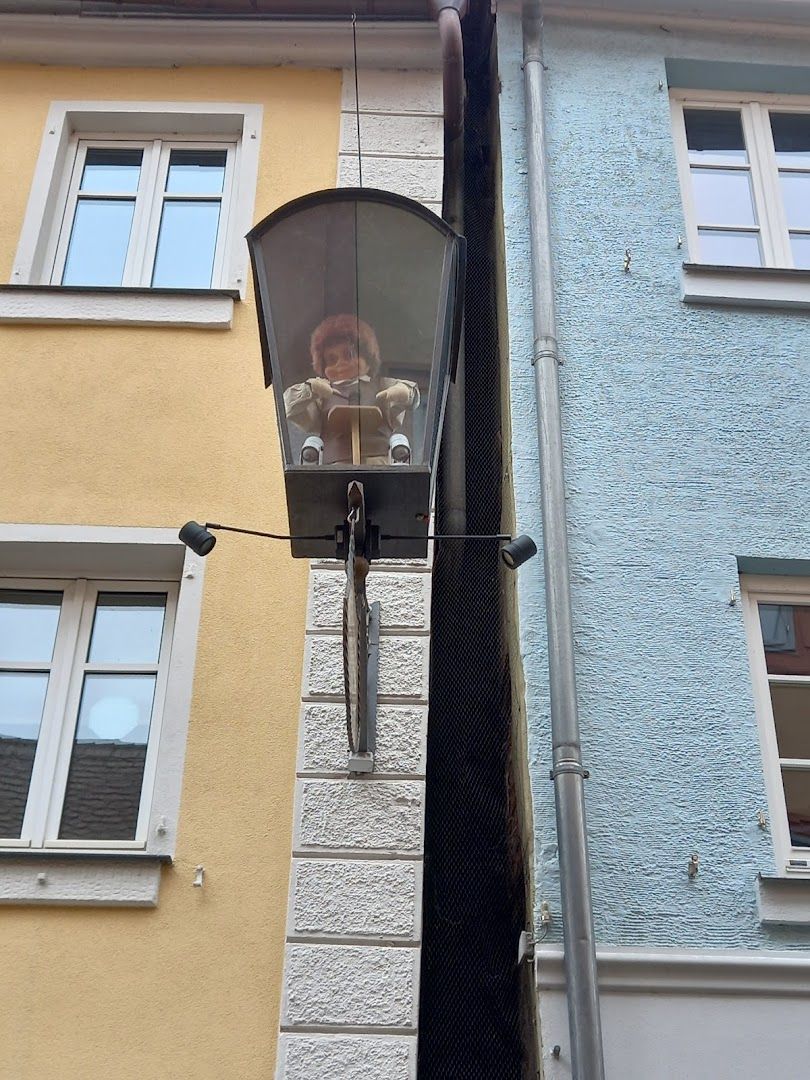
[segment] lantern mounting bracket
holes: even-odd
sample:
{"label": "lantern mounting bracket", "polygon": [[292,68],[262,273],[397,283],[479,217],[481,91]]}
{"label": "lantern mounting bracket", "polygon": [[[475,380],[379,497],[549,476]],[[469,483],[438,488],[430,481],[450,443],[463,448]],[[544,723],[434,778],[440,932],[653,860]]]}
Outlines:
{"label": "lantern mounting bracket", "polygon": [[348,484],[347,497],[348,511],[345,523],[337,531],[339,557],[345,551],[346,583],[343,604],[343,659],[347,731],[349,747],[348,771],[354,774],[373,772],[376,737],[376,713],[379,655],[380,603],[367,604],[366,581],[372,556],[379,555],[379,532],[366,517],[363,484],[353,480]]}

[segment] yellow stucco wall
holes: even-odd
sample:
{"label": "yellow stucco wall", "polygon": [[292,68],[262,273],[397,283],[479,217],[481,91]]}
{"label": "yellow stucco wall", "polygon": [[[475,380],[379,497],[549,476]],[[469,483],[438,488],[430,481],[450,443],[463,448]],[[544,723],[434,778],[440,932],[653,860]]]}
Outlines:
{"label": "yellow stucco wall", "polygon": [[[0,1080],[145,1080],[272,1077],[281,984],[308,564],[290,559],[288,545],[223,535],[208,565],[175,866],[164,870],[159,905],[155,910],[0,908]],[[231,332],[150,328],[0,327],[0,521],[174,527],[193,516],[286,532],[286,513],[271,394],[264,392],[252,297],[237,306]],[[340,73],[270,69],[88,70],[11,65],[0,69],[4,132],[0,163],[0,279],[8,281],[49,102],[57,99],[239,101],[265,105],[255,220],[292,197],[335,184],[340,94]],[[205,888],[192,888],[193,867],[206,865]]]}

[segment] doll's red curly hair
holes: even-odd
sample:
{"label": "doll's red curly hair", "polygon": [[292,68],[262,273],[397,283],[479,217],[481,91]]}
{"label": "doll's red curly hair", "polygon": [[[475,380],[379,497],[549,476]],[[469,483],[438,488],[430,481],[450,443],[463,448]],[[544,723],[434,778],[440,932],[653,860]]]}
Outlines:
{"label": "doll's red curly hair", "polygon": [[381,363],[379,345],[375,332],[368,323],[351,314],[339,314],[326,317],[311,334],[310,347],[313,368],[318,376],[323,376],[323,353],[327,347],[346,342],[357,347],[360,355],[368,365],[369,375],[376,376],[379,371]]}

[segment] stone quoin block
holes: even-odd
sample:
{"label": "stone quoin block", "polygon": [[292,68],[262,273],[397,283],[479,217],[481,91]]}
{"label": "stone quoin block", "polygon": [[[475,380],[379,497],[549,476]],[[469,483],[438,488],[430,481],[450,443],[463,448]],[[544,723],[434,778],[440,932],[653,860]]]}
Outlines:
{"label": "stone quoin block", "polygon": [[[440,156],[436,158],[366,158],[363,162],[363,181],[364,185],[394,192],[416,200],[441,201],[443,177],[443,164]],[[360,181],[356,154],[341,154],[339,166],[339,186],[357,186]]]}
{"label": "stone quoin block", "polygon": [[[380,643],[380,654],[378,692],[379,696],[418,698],[424,699],[427,695],[428,667],[428,638],[382,637]],[[343,649],[342,637],[335,635],[309,637],[306,645],[304,691],[307,696],[323,695],[344,698]]]}
{"label": "stone quoin block", "polygon": [[417,1015],[418,948],[292,944],[287,947],[282,1025],[286,1028],[314,1026],[345,1026],[410,1030],[415,1028]]}
{"label": "stone quoin block", "polygon": [[314,859],[294,861],[291,888],[289,938],[328,935],[409,940],[414,942],[419,938],[421,918],[421,865],[414,862],[352,859]]}
{"label": "stone quoin block", "polygon": [[[429,113],[442,116],[443,108],[441,71],[408,71],[377,69],[358,70],[359,105],[361,112],[392,113]],[[356,105],[354,71],[346,70],[343,77],[341,109],[354,114]]]}
{"label": "stone quoin block", "polygon": [[308,850],[326,851],[379,851],[421,854],[423,830],[424,781],[303,779],[298,782],[296,794],[294,847],[296,852],[305,855]]}
{"label": "stone quoin block", "polygon": [[[362,153],[411,154],[415,157],[428,156],[440,156],[443,148],[443,121],[441,117],[404,116],[390,113],[367,113],[360,116]],[[353,112],[345,112],[341,119],[341,151],[357,154],[357,133],[356,118]]]}
{"label": "stone quoin block", "polygon": [[278,1078],[288,1080],[413,1080],[416,1073],[416,1036],[374,1036],[370,1035],[352,1036],[283,1033],[280,1037]]}
{"label": "stone quoin block", "polygon": [[[425,771],[427,706],[382,704],[377,707],[377,730],[375,754],[375,774],[398,773],[423,776]],[[311,702],[303,704],[301,714],[301,739],[298,767],[299,773],[327,773],[346,774],[348,749],[345,705],[341,703]]]}
{"label": "stone quoin block", "polygon": [[[381,630],[392,629],[425,630],[429,624],[429,596],[430,576],[426,573],[384,573],[372,572],[367,579],[368,602],[380,601],[381,607]],[[342,626],[343,600],[346,580],[344,573],[316,569],[311,575],[307,626],[312,629],[340,630]]]}

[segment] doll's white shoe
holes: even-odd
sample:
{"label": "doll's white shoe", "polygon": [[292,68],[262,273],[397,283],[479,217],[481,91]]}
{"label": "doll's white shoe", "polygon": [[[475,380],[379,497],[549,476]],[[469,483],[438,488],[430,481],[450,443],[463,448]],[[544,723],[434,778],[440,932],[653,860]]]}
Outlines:
{"label": "doll's white shoe", "polygon": [[409,465],[411,462],[411,447],[408,439],[404,434],[396,433],[390,436],[389,445],[389,463],[395,465]]}
{"label": "doll's white shoe", "polygon": [[304,442],[301,449],[300,458],[301,464],[321,464],[323,460],[324,442],[319,436],[308,436]]}

